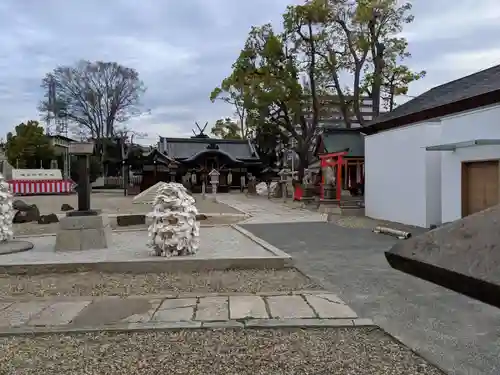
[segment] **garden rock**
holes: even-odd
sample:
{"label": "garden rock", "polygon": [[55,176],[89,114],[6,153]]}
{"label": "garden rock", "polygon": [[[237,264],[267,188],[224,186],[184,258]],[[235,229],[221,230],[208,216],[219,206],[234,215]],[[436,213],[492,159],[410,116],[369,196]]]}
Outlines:
{"label": "garden rock", "polygon": [[29,209],[30,205],[21,200],[14,200],[12,204],[13,209],[16,210],[24,211]]}
{"label": "garden rock", "polygon": [[40,212],[37,206],[33,204],[34,205],[28,205],[18,210],[14,216],[13,221],[13,223],[25,223],[37,221],[40,217]]}
{"label": "garden rock", "polygon": [[59,220],[56,214],[52,213],[51,214],[45,215],[41,215],[38,220],[38,224],[45,224],[58,223],[59,221]]}
{"label": "garden rock", "polygon": [[59,210],[64,211],[71,211],[75,209],[70,205],[65,203],[61,205],[61,209]]}

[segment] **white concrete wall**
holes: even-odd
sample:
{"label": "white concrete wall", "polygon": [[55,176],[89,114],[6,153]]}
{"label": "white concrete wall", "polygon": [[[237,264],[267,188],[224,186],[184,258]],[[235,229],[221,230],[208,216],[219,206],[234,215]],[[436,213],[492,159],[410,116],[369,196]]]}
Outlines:
{"label": "white concrete wall", "polygon": [[[427,122],[388,131],[365,137],[365,211],[367,216],[406,224],[426,227],[440,221],[441,211],[433,206],[440,205],[440,172],[439,153],[431,155],[424,148],[439,139],[440,131],[439,122]],[[425,196],[433,196],[433,200],[427,201]]]}
{"label": "white concrete wall", "polygon": [[[435,225],[441,224],[442,212],[441,194],[442,190],[441,183],[441,152],[432,152],[426,151],[425,157],[426,169],[426,223],[425,227],[429,227],[434,224]],[[440,141],[442,128],[440,122],[426,125],[427,142],[434,143]]]}
{"label": "white concrete wall", "polygon": [[[453,152],[436,152],[441,154],[441,190],[442,212],[442,223],[456,220],[461,218],[461,162],[494,159],[500,159],[500,146],[476,146],[474,147],[460,148]],[[441,139],[439,143],[443,144],[457,142],[462,142],[480,139],[500,139],[500,127],[499,123],[500,115],[500,105],[490,107],[458,115],[448,117],[442,119]]]}

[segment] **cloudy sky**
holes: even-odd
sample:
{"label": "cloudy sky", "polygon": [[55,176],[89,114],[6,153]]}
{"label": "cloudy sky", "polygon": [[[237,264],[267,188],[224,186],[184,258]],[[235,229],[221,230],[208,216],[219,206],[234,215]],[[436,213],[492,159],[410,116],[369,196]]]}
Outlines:
{"label": "cloudy sky", "polygon": [[[209,93],[228,73],[241,48],[250,27],[268,22],[279,26],[283,9],[295,0],[101,0],[0,0],[0,138],[21,121],[39,118],[36,107],[43,94],[39,86],[43,75],[60,64],[71,64],[80,59],[115,61],[138,70],[149,90],[143,99],[144,107],[151,110],[150,114],[134,120],[129,126],[148,133],[144,143],[154,142],[159,134],[166,136],[182,136],[190,134],[195,122],[203,123],[231,115],[232,110],[221,104],[212,104],[209,100]],[[414,2],[415,23],[405,29],[413,56],[410,66],[428,71],[427,77],[411,87],[410,95],[416,95],[436,85],[500,63],[500,46],[497,41],[500,30],[500,0],[419,0]]]}

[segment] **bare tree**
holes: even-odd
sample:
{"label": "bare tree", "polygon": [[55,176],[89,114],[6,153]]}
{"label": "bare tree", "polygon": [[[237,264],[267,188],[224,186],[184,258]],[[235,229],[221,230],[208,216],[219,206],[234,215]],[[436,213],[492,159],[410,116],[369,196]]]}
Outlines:
{"label": "bare tree", "polygon": [[121,65],[115,62],[98,62],[81,61],[73,66],[59,66],[42,80],[42,86],[45,90],[46,94],[39,107],[41,112],[51,114],[53,118],[65,118],[76,125],[80,129],[79,133],[85,133],[97,141],[97,145],[102,158],[106,155],[101,139],[112,137],[115,133],[115,125],[142,113],[139,106],[141,96],[145,91],[145,87],[136,70]]}

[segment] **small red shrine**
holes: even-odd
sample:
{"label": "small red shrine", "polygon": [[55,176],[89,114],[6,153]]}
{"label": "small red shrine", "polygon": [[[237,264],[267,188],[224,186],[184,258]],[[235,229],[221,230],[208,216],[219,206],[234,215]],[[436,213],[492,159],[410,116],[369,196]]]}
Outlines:
{"label": "small red shrine", "polygon": [[[344,156],[347,154],[347,150],[342,152],[328,153],[319,155],[320,161],[320,166],[323,172],[325,168],[330,167],[334,168],[335,173],[336,177],[336,200],[341,200],[342,180],[342,167],[343,165],[347,166],[347,162],[344,160]],[[325,173],[322,173],[321,189],[321,193],[320,198],[324,200],[325,180]]]}

